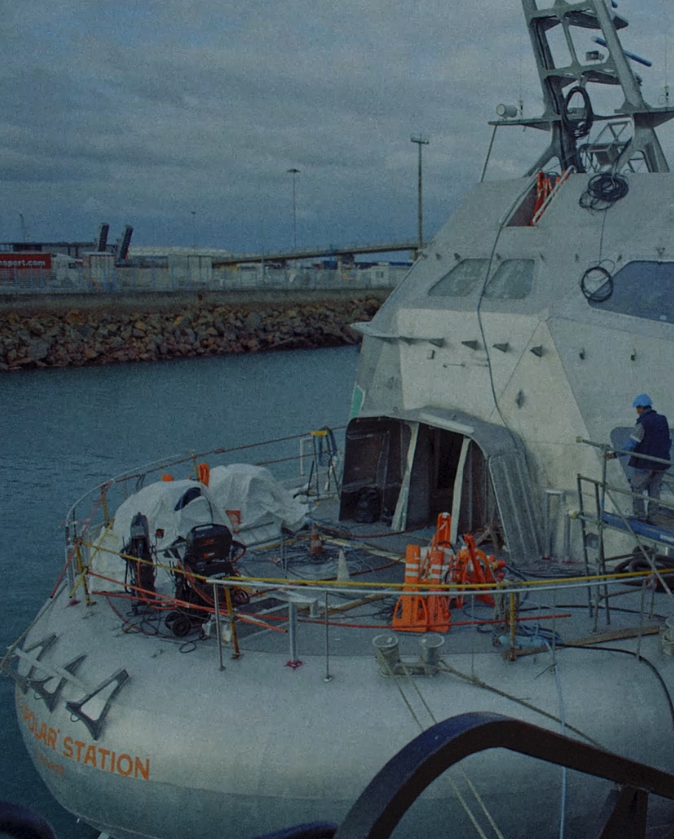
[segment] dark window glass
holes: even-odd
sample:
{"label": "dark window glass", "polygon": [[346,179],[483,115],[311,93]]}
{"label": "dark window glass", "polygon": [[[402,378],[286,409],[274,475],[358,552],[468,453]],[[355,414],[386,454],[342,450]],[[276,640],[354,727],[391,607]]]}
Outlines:
{"label": "dark window glass", "polygon": [[[593,295],[588,300],[591,307],[652,320],[674,323],[674,262],[662,262],[638,261],[627,264],[617,272],[599,288],[593,291]],[[600,303],[602,297],[608,298]]]}

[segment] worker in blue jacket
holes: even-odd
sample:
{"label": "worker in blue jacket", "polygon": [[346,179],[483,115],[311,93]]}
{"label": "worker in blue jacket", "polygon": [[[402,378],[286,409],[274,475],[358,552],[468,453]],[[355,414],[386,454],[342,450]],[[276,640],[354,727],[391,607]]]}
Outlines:
{"label": "worker in blue jacket", "polygon": [[[652,521],[659,511],[657,501],[660,497],[664,474],[669,467],[669,463],[661,463],[638,455],[670,461],[671,438],[667,418],[653,410],[651,398],[646,394],[640,394],[632,401],[638,415],[635,428],[622,449],[633,452],[628,464],[632,469],[630,480],[632,492],[638,494],[633,497],[633,514],[635,518],[645,521]],[[649,502],[647,518],[645,493],[656,501]]]}

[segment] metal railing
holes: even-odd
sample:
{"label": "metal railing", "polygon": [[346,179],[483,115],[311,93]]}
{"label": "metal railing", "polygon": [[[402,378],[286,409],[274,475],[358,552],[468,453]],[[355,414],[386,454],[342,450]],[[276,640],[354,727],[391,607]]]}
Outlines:
{"label": "metal railing", "polygon": [[213,266],[209,259],[198,271],[182,265],[128,266],[111,266],[100,272],[86,272],[80,267],[57,272],[45,269],[0,270],[0,294],[89,294],[139,292],[238,291],[255,290],[310,290],[315,289],[390,290],[397,287],[409,270],[409,266],[385,264],[364,268],[353,265],[344,265],[339,268],[305,267],[278,267],[263,263],[244,266]]}
{"label": "metal railing", "polygon": [[[303,549],[308,556],[313,532],[306,531],[294,537],[278,537],[279,575],[270,578],[259,576],[200,577],[169,558],[165,561],[156,555],[148,564],[175,580],[182,575],[197,576],[200,586],[212,593],[202,602],[185,602],[176,596],[176,589],[150,592],[125,577],[128,562],[145,562],[105,543],[105,531],[111,524],[113,510],[131,493],[140,489],[148,478],[179,470],[199,476],[201,464],[232,463],[252,454],[259,466],[272,464],[289,478],[299,473],[302,493],[311,501],[339,494],[337,463],[330,457],[322,460],[317,442],[327,436],[325,429],[306,435],[296,435],[264,443],[185,454],[154,462],[110,480],[78,500],[67,516],[64,569],[54,591],[66,576],[70,598],[102,593],[111,598],[124,598],[160,615],[172,610],[195,616],[200,627],[208,620],[217,638],[219,666],[223,667],[225,648],[230,643],[234,657],[242,654],[237,629],[244,624],[256,631],[246,637],[265,632],[282,632],[287,635],[289,662],[298,661],[303,623],[323,625],[326,675],[329,679],[331,609],[329,598],[337,596],[363,602],[379,599],[411,596],[405,583],[290,578],[283,553],[294,540],[305,540]],[[414,587],[414,597],[466,597],[471,603],[477,598],[500,598],[504,604],[501,619],[512,659],[517,655],[519,625],[527,619],[516,614],[516,600],[530,591],[553,591],[560,595],[569,590],[582,590],[588,593],[588,604],[597,624],[600,607],[605,606],[606,623],[610,623],[609,597],[631,590],[625,585],[641,585],[645,593],[656,580],[669,592],[665,573],[651,559],[643,568],[609,571],[603,558],[595,574],[586,554],[584,575],[540,580],[507,580],[497,583],[420,583]],[[260,598],[274,594],[279,602],[275,607],[276,614],[270,618],[233,608],[237,591]],[[95,560],[105,553],[119,558],[114,577],[103,576]],[[592,517],[581,508],[580,518],[585,523],[595,519],[601,527],[601,515]],[[391,561],[402,561],[402,557],[379,550],[379,554]],[[484,621],[471,618],[470,624],[497,623],[495,618]],[[641,634],[647,609],[642,596]],[[302,607],[314,607],[311,616],[301,614]],[[386,630],[385,623],[366,628]],[[336,538],[333,543],[337,548],[345,543]],[[102,592],[100,579],[108,586]]]}
{"label": "metal railing", "polygon": [[[554,592],[555,596],[576,591],[624,593],[631,593],[633,584],[652,589],[652,571],[647,570],[599,573],[573,578],[566,577],[515,582],[510,580],[500,584],[466,584],[429,582],[415,584],[413,594],[405,583],[366,582],[243,577],[211,578],[205,581],[212,587],[215,606],[213,611],[217,642],[219,666],[224,670],[224,649],[230,647],[232,660],[243,655],[245,645],[240,642],[236,628],[252,621],[261,632],[280,631],[287,634],[289,663],[299,661],[300,640],[298,627],[307,622],[313,629],[321,628],[324,636],[325,678],[330,679],[330,628],[341,624],[332,621],[329,597],[338,597],[361,604],[370,603],[388,597],[399,598],[412,597],[426,599],[444,595],[452,599],[460,597],[469,602],[471,619],[464,624],[479,629],[500,627],[507,642],[506,654],[513,661],[519,654],[551,649],[545,635],[524,650],[519,629],[528,622],[546,620],[554,624],[572,616],[563,608],[534,617],[520,614],[517,605],[522,597],[531,593]],[[229,591],[240,586],[252,591],[257,595],[275,594],[288,597],[284,614],[281,610],[273,626],[259,614],[250,616],[233,608]],[[499,607],[490,618],[475,618],[475,601],[488,596],[498,599]],[[644,623],[648,611],[642,599],[642,615],[634,634],[639,647],[642,637],[652,632]],[[360,628],[387,633],[391,630],[390,624],[382,623],[379,627],[363,623]],[[389,662],[395,672],[397,645]],[[409,663],[402,668],[407,672],[414,672],[414,663]],[[297,616],[301,607],[314,616]],[[418,637],[442,637],[433,632]],[[358,628],[358,623],[351,622],[350,628]],[[225,640],[223,625],[229,629]],[[429,669],[424,666],[422,670],[426,675]]]}
{"label": "metal railing", "polygon": [[78,579],[84,584],[92,550],[101,550],[94,545],[101,529],[110,526],[116,509],[132,494],[140,490],[148,479],[159,479],[165,474],[192,478],[198,487],[200,465],[208,462],[209,467],[246,462],[258,466],[273,467],[274,476],[282,482],[286,482],[310,502],[317,497],[333,495],[338,491],[340,458],[337,451],[331,453],[317,446],[315,442],[326,430],[290,436],[232,447],[220,447],[203,452],[191,452],[172,456],[145,464],[108,480],[85,493],[69,509],[65,519],[65,564],[56,586],[66,576],[73,592]]}
{"label": "metal railing", "polygon": [[[501,748],[612,782],[620,788],[609,797],[610,811],[600,834],[603,839],[645,839],[649,794],[674,801],[674,775],[525,722],[498,714],[471,712],[450,718],[430,727],[397,753],[373,779],[354,804],[336,832],[337,839],[387,839],[419,795],[446,770],[469,756],[486,750]],[[597,803],[597,817],[603,806]],[[533,798],[533,806],[541,805]]]}
{"label": "metal railing", "polygon": [[[637,556],[667,594],[673,596],[664,570],[659,567],[652,546],[660,544],[670,547],[674,545],[674,498],[669,484],[665,484],[671,500],[645,496],[641,493],[633,491],[630,485],[619,485],[607,477],[607,461],[621,456],[634,456],[634,452],[578,438],[577,442],[593,447],[601,453],[601,478],[593,478],[578,474],[577,479],[579,506],[578,517],[582,523],[583,552],[586,571],[590,566],[588,553],[595,544],[598,566],[604,574],[608,563],[625,560],[631,556]],[[605,536],[606,531],[621,531],[630,538],[633,548],[632,554],[606,555]],[[636,517],[632,508],[634,500],[640,500],[646,511],[646,502],[656,505],[667,517],[659,523],[652,521],[644,521]],[[611,622],[610,609],[611,593],[605,588],[593,601],[588,591],[588,606],[595,614],[595,626],[599,606],[605,604],[607,624]],[[638,453],[639,458],[671,468],[671,461]],[[596,533],[591,533],[588,527],[596,527]]]}

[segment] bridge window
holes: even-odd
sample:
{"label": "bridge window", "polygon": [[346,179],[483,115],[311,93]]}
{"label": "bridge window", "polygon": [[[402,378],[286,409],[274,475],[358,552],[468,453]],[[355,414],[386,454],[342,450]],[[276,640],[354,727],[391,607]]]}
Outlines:
{"label": "bridge window", "polygon": [[[533,284],[535,261],[531,259],[508,259],[500,263],[487,284],[484,293],[485,298],[511,300],[525,298],[532,292]],[[430,288],[429,295],[436,297],[465,297],[481,291],[490,263],[488,259],[467,259],[461,261],[447,274]]]}
{"label": "bridge window", "polygon": [[635,261],[627,264],[588,297],[590,307],[662,322],[674,323],[674,262]]}
{"label": "bridge window", "polygon": [[489,281],[484,294],[485,298],[500,299],[523,299],[531,293],[533,286],[534,268],[535,262],[531,259],[513,259],[503,261]]}
{"label": "bridge window", "polygon": [[489,260],[483,259],[467,259],[461,261],[442,278],[430,288],[428,295],[442,297],[462,297],[467,296],[481,288],[489,265]]}

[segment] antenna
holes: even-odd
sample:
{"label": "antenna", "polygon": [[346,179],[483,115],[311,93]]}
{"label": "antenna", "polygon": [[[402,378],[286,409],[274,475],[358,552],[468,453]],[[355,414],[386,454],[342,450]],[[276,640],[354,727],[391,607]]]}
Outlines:
{"label": "antenna", "polygon": [[411,142],[418,144],[418,249],[421,250],[423,246],[423,219],[422,196],[422,146],[430,144],[430,140],[420,135],[412,135]]}

